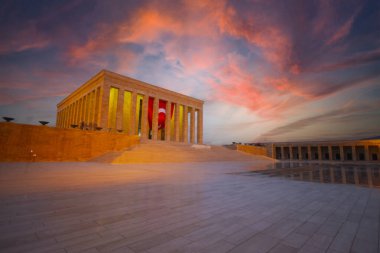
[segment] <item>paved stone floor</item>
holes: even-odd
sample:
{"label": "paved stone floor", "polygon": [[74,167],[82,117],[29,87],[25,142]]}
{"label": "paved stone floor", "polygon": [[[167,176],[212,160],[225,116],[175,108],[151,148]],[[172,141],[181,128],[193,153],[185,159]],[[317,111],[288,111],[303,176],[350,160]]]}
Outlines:
{"label": "paved stone floor", "polygon": [[0,252],[160,252],[284,252],[379,252],[380,189],[360,187],[353,185],[325,184],[291,180],[257,174],[248,176],[236,172],[264,168],[270,161],[259,160],[248,162],[211,162],[207,163],[115,165],[94,163],[0,163]]}

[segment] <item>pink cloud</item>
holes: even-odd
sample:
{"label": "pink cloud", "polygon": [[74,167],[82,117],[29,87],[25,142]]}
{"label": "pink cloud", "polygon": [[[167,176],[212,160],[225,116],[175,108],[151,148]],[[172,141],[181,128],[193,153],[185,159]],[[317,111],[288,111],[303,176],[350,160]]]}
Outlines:
{"label": "pink cloud", "polygon": [[358,13],[354,13],[342,26],[341,25],[326,43],[328,45],[334,44],[335,43],[339,41],[345,37],[349,34],[353,23],[357,14]]}
{"label": "pink cloud", "polygon": [[[130,52],[121,51],[117,53],[119,63],[118,70],[133,70],[144,55],[149,53],[158,54],[155,50],[162,50],[165,60],[173,65],[180,61],[182,68],[178,75],[192,76],[200,73],[207,72],[208,79],[200,78],[203,82],[214,90],[213,98],[246,107],[263,115],[268,111],[274,110],[275,106],[272,100],[268,102],[267,94],[260,86],[264,84],[255,79],[246,69],[247,62],[243,63],[236,54],[230,54],[228,47],[224,46],[223,39],[226,34],[233,37],[242,39],[251,45],[260,48],[265,59],[276,66],[282,68],[287,64],[290,53],[290,40],[283,32],[273,25],[262,21],[258,22],[252,18],[245,20],[241,19],[232,7],[227,7],[225,1],[184,1],[182,7],[175,11],[166,8],[164,4],[151,3],[136,11],[134,16],[126,18],[112,27],[101,25],[97,31],[85,44],[70,48],[70,55],[73,61],[88,59],[102,51],[126,43],[133,43],[144,45],[143,55],[136,55]],[[276,99],[276,104],[284,104],[283,97]],[[292,72],[299,72],[299,67],[294,66]],[[157,43],[161,44],[160,49],[155,48]],[[282,90],[283,94],[287,90]],[[185,15],[186,19],[181,17]]]}
{"label": "pink cloud", "polygon": [[[328,91],[334,92],[335,86],[330,89],[326,83],[324,88],[317,83],[301,82],[305,69],[301,61],[296,60],[292,52],[293,44],[291,34],[285,32],[282,25],[264,14],[253,11],[252,15],[242,17],[233,6],[229,5],[224,1],[182,1],[173,10],[168,2],[156,1],[150,2],[142,7],[135,10],[133,15],[129,16],[112,25],[100,24],[94,32],[84,44],[75,45],[70,48],[68,56],[71,62],[76,63],[84,61],[91,62],[101,62],[102,54],[108,54],[112,51],[115,56],[117,65],[116,70],[129,73],[137,70],[146,55],[159,55],[168,64],[177,70],[174,74],[179,78],[189,78],[194,76],[204,84],[212,88],[211,98],[246,107],[264,117],[270,117],[299,104],[328,95]],[[334,10],[328,2],[322,1],[321,8],[327,10],[317,18],[314,33],[316,37],[326,38],[329,33],[330,38],[328,43],[335,43],[348,35],[355,18],[356,14],[352,15],[333,35],[331,31],[326,32],[326,28],[334,15]],[[260,52],[261,59],[269,65],[270,71],[265,71],[255,76],[251,73],[252,63],[237,56],[225,42],[226,35],[246,42],[251,52]],[[129,43],[141,45],[143,49],[139,54],[119,46]],[[199,73],[206,73],[203,77]],[[186,86],[181,89],[186,90]]]}

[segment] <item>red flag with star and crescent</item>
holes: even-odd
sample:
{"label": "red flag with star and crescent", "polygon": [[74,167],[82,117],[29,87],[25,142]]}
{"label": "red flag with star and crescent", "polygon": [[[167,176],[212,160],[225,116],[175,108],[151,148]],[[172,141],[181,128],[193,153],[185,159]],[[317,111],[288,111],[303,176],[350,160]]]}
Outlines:
{"label": "red flag with star and crescent", "polygon": [[[161,100],[159,100],[158,119],[158,129],[162,129],[165,128],[166,114],[166,103],[168,102]],[[152,129],[152,123],[153,109],[154,99],[151,97],[149,97],[148,108],[148,114],[149,128]],[[171,104],[171,108],[170,117],[171,119],[173,116],[174,108],[174,104]]]}

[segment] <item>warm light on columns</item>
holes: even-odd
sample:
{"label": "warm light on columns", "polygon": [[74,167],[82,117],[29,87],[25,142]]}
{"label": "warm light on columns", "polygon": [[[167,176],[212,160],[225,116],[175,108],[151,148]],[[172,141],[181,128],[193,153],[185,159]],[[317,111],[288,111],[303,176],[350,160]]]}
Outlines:
{"label": "warm light on columns", "polygon": [[123,122],[123,131],[127,132],[125,133],[130,133],[130,127],[131,115],[131,111],[132,93],[129,91],[124,91],[124,97],[123,110],[123,114],[122,118]]}
{"label": "warm light on columns", "polygon": [[[116,125],[116,114],[117,110],[118,94],[119,90],[117,88],[111,87],[109,93],[109,101],[108,120],[108,128],[113,129],[115,129]],[[87,102],[86,104],[88,104]]]}

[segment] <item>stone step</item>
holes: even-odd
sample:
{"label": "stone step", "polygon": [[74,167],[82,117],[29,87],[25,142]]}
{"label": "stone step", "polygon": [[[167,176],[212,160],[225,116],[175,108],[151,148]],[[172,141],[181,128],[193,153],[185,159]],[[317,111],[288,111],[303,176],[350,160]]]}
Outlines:
{"label": "stone step", "polygon": [[112,156],[113,160],[108,162],[116,164],[131,163],[166,163],[189,162],[227,161],[246,161],[256,159],[254,156],[234,150],[228,149],[221,146],[213,146],[202,148],[202,146],[196,146],[196,148],[189,144],[172,143],[164,142],[147,142],[134,147],[134,148],[118,154],[120,156]]}

